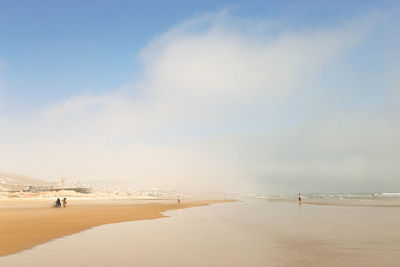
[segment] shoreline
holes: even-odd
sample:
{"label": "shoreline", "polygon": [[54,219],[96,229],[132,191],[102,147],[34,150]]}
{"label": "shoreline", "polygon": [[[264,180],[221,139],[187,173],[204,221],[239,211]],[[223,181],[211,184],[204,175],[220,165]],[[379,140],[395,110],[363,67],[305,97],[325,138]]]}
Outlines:
{"label": "shoreline", "polygon": [[130,221],[143,220],[148,220],[167,217],[161,213],[170,210],[183,209],[193,207],[205,206],[217,203],[231,202],[234,200],[187,200],[178,205],[175,200],[171,201],[163,200],[156,200],[136,201],[127,199],[125,200],[69,200],[67,208],[51,208],[52,201],[46,200],[36,200],[32,201],[28,200],[0,200],[0,247],[0,257],[17,253],[21,251],[33,248],[34,246],[48,242],[54,239],[73,234],[101,225]]}
{"label": "shoreline", "polygon": [[265,201],[276,202],[282,202],[297,203],[300,205],[309,205],[330,206],[351,207],[380,208],[400,208],[400,199],[392,200],[394,199],[377,199],[373,200],[361,199],[347,199],[343,200],[337,199],[331,199],[321,200],[323,199],[314,200],[310,199],[299,201],[295,199],[282,199],[266,198]]}

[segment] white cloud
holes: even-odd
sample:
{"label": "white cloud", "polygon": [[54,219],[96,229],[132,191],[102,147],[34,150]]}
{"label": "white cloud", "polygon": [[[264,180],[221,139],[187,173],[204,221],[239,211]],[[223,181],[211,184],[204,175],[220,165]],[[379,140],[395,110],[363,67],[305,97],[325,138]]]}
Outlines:
{"label": "white cloud", "polygon": [[[385,163],[397,159],[398,155],[388,152],[396,135],[380,138],[382,133],[393,132],[391,120],[381,120],[383,115],[372,113],[373,123],[363,120],[357,124],[352,123],[354,116],[328,115],[322,117],[311,107],[313,115],[308,122],[289,123],[290,128],[282,129],[280,122],[288,119],[285,114],[296,101],[295,97],[315,85],[331,64],[362,43],[371,31],[372,23],[359,20],[329,29],[319,29],[296,32],[287,30],[271,34],[265,22],[239,20],[224,12],[218,14],[206,14],[178,25],[156,39],[141,51],[140,57],[143,61],[143,78],[131,86],[101,95],[94,95],[86,92],[46,108],[27,117],[9,123],[0,134],[2,151],[0,158],[4,169],[23,172],[40,177],[70,176],[82,179],[127,179],[183,188],[222,189],[248,188],[263,185],[262,190],[286,188],[292,190],[315,183],[317,189],[325,189],[321,181],[328,185],[348,179],[356,184],[364,177],[371,179],[382,174],[395,175],[398,171]],[[293,112],[293,121],[297,119]],[[375,157],[379,151],[381,156]]]}

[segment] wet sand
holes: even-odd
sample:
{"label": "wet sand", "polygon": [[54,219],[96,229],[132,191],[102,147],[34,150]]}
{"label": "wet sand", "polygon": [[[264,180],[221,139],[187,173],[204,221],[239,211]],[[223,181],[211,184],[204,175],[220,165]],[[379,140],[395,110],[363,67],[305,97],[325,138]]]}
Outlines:
{"label": "wet sand", "polygon": [[280,207],[279,213],[269,208],[269,215],[272,220],[269,224],[272,231],[272,237],[279,250],[273,257],[272,262],[279,266],[397,266],[400,259],[400,230],[398,226],[400,222],[400,199],[382,199],[378,200],[360,199],[320,199],[316,200],[305,200],[300,204],[296,201],[266,201],[271,203],[270,207]]}
{"label": "wet sand", "polygon": [[[397,266],[400,259],[400,215],[399,200],[382,200],[373,202],[369,200],[308,200],[302,204],[291,201],[257,199],[200,207],[190,209],[168,210],[164,214],[172,217],[155,220],[142,220],[104,225],[48,242],[16,254],[0,257],[0,266],[28,267],[33,266],[51,267],[88,266],[106,267],[111,266],[225,266],[235,267],[248,266]],[[112,207],[130,205],[128,201],[106,201],[103,205]],[[89,201],[78,205],[86,209],[94,205],[96,201]],[[135,204],[138,206],[177,205],[167,201],[163,204]],[[15,203],[8,203],[8,209],[15,209]],[[61,214],[64,210],[55,210]]]}
{"label": "wet sand", "polygon": [[296,199],[275,199],[271,198],[266,200],[273,202],[286,202],[297,203],[305,205],[311,205],[332,206],[355,207],[372,207],[370,208],[378,207],[385,208],[389,207],[394,208],[400,208],[400,199],[389,198],[381,199],[304,199],[300,202]]}
{"label": "wet sand", "polygon": [[37,200],[39,199],[25,200],[17,199],[15,200],[0,200],[0,256],[4,256],[28,249],[51,240],[83,231],[96,226],[107,224],[129,221],[142,220],[147,220],[164,217],[161,213],[170,210],[181,209],[209,205],[213,203],[226,202],[222,200],[183,201],[179,206],[176,201],[160,201],[154,200],[150,201],[116,200],[69,200],[67,208],[51,208],[52,200]]}

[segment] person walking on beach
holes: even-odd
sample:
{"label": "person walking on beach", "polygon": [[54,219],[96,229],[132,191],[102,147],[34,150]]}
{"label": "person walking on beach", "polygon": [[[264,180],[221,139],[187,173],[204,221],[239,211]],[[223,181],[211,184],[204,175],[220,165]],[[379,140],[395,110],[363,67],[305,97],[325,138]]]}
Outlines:
{"label": "person walking on beach", "polygon": [[302,200],[301,192],[300,194],[299,192],[298,199],[300,203]]}
{"label": "person walking on beach", "polygon": [[56,208],[57,207],[61,207],[61,202],[59,198],[58,197],[55,203]]}
{"label": "person walking on beach", "polygon": [[178,196],[178,204],[180,204],[181,200],[181,196]]}
{"label": "person walking on beach", "polygon": [[63,208],[66,208],[67,203],[67,199],[65,198],[64,197],[62,203],[63,201]]}
{"label": "person walking on beach", "polygon": [[375,198],[376,200],[376,196],[374,192],[372,195],[374,200]]}

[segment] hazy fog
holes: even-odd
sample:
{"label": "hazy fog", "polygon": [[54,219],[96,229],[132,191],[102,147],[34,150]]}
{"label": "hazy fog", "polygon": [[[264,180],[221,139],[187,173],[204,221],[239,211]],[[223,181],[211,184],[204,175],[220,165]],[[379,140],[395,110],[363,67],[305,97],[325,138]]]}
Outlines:
{"label": "hazy fog", "polygon": [[6,112],[0,113],[0,167],[5,170],[27,174],[38,178],[51,179],[64,176],[82,180],[128,180],[184,189],[256,191],[260,192],[335,191],[400,191],[400,156],[399,39],[392,36],[395,18],[373,13],[342,20],[334,25],[299,28],[286,27],[282,21],[238,18],[224,11],[197,16],[182,22],[157,37],[139,52],[138,59],[142,61],[140,76],[132,78],[131,83],[102,94],[94,94],[82,89],[82,93],[58,103],[49,104],[19,117],[9,116]]}

